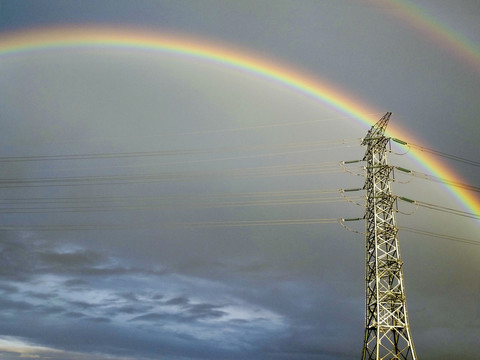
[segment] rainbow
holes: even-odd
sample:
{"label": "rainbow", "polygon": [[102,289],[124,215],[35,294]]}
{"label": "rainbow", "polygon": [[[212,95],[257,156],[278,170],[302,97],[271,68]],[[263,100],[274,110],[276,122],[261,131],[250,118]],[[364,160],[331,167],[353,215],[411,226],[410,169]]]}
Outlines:
{"label": "rainbow", "polygon": [[480,47],[463,35],[449,27],[434,17],[428,14],[428,11],[422,7],[408,0],[369,0],[382,5],[389,5],[385,8],[403,23],[409,27],[414,29],[421,34],[437,45],[447,50],[450,55],[457,57],[472,68],[476,72],[480,75]]}
{"label": "rainbow", "polygon": [[[89,48],[115,48],[176,55],[207,61],[249,73],[273,81],[321,102],[338,111],[369,127],[377,121],[379,112],[346,92],[335,88],[335,86],[284,64],[252,55],[245,51],[231,48],[225,45],[220,45],[190,37],[153,32],[88,26],[88,28],[78,27],[39,29],[0,35],[0,57],[12,56],[50,50]],[[447,166],[435,158],[419,151],[411,150],[411,154],[416,161],[432,175],[462,183],[462,179]],[[469,211],[476,214],[480,214],[480,201],[467,191],[451,186],[446,186],[449,192]],[[414,143],[421,143],[396,124],[389,124],[388,135]]]}

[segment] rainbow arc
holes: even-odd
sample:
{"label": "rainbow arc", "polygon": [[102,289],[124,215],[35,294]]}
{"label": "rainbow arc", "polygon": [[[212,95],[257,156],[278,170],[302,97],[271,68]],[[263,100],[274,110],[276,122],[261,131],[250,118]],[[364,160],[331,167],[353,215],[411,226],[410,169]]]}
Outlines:
{"label": "rainbow arc", "polygon": [[[38,52],[86,48],[90,49],[103,49],[108,48],[149,52],[157,55],[168,54],[201,60],[236,69],[271,81],[319,101],[329,107],[346,115],[353,120],[370,128],[378,119],[378,109],[368,105],[346,91],[338,89],[332,84],[301,72],[279,62],[258,57],[247,52],[185,36],[120,28],[98,27],[69,27],[37,29],[5,34],[0,37],[0,58],[34,54]],[[458,182],[466,182],[446,164],[426,153],[412,149],[410,154],[414,160],[432,175]],[[449,192],[469,211],[476,214],[480,214],[480,201],[467,190],[446,185]],[[422,144],[414,136],[396,124],[392,124],[386,135]]]}

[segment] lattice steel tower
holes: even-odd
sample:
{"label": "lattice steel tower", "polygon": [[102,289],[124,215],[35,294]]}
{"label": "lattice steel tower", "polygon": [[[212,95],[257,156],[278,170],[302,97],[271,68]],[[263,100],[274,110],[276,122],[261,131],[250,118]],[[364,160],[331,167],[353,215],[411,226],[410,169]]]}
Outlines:
{"label": "lattice steel tower", "polygon": [[365,338],[362,359],[388,360],[392,359],[417,360],[411,335],[408,319],[402,265],[400,254],[395,217],[395,197],[391,194],[390,177],[392,169],[387,162],[387,145],[390,139],[383,135],[390,119],[391,113],[386,113],[368,132],[362,142],[367,148],[363,161],[366,161],[366,180],[364,188],[366,192],[366,210],[365,214],[366,226],[366,305]]}

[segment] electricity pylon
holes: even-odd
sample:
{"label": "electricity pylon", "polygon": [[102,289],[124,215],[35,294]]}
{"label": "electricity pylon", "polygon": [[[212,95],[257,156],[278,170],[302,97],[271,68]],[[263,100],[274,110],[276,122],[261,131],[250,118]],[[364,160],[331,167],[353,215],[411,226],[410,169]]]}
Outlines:
{"label": "electricity pylon", "polygon": [[390,177],[392,169],[387,162],[387,146],[389,139],[384,134],[392,113],[386,113],[368,132],[362,143],[367,149],[363,159],[366,163],[366,180],[364,188],[366,192],[366,210],[365,214],[366,226],[366,300],[365,335],[362,359],[388,360],[392,359],[413,360],[417,359],[411,335],[407,313],[403,274],[395,216],[395,197],[391,194]]}

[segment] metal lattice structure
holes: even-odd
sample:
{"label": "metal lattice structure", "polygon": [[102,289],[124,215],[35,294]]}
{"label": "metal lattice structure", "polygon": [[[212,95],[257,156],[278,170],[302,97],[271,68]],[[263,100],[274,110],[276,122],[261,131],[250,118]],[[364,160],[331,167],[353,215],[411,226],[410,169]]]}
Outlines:
{"label": "metal lattice structure", "polygon": [[391,194],[390,177],[392,169],[387,162],[387,146],[389,139],[384,134],[392,113],[386,113],[369,131],[361,143],[367,147],[364,159],[366,166],[366,180],[364,188],[366,192],[366,210],[365,214],[366,228],[366,306],[365,335],[362,359],[388,360],[392,359],[417,360],[411,335],[407,313],[403,274],[395,216],[395,197]]}

